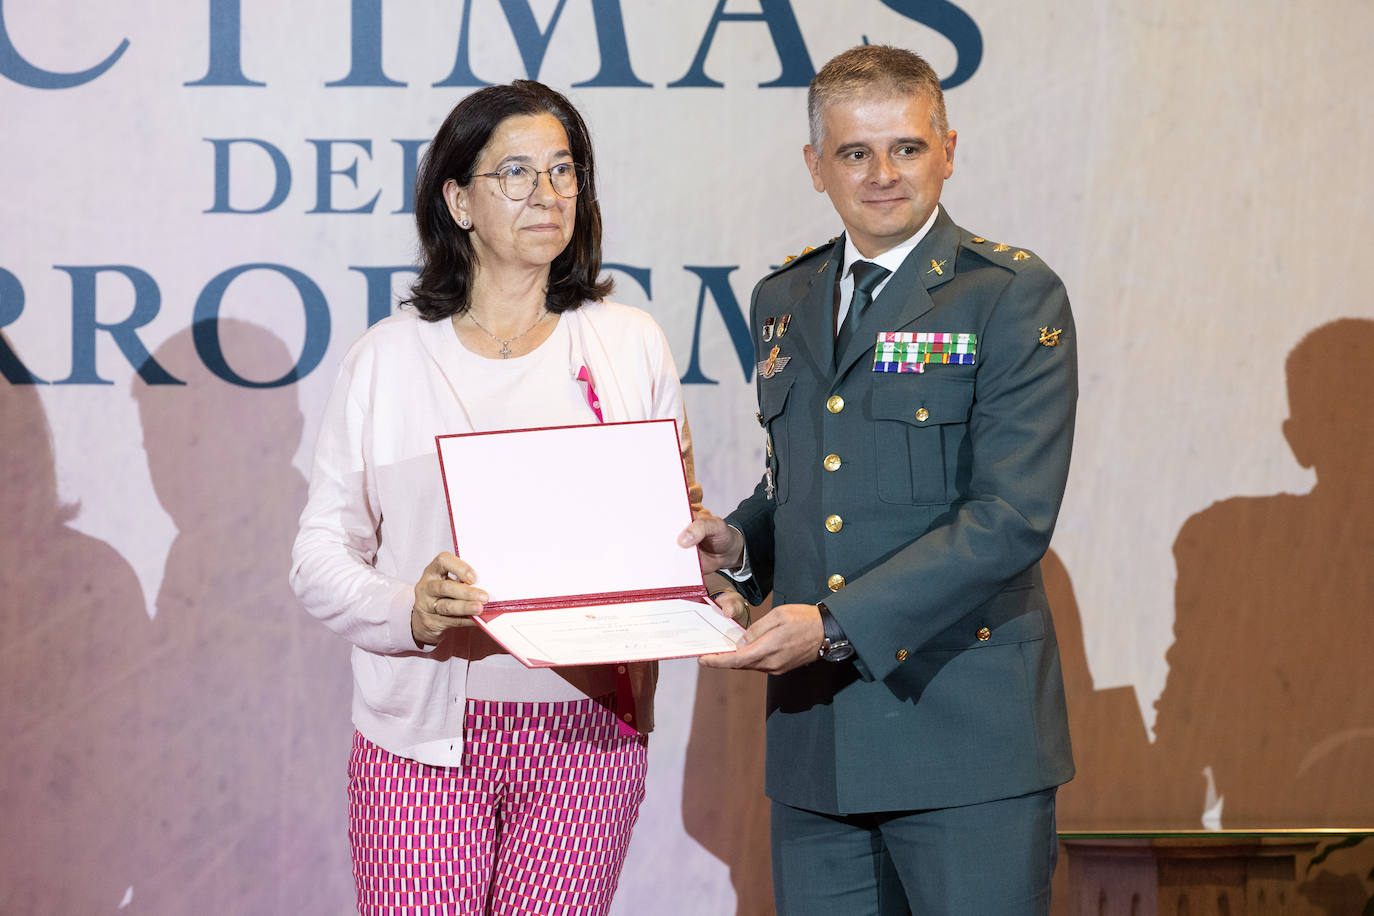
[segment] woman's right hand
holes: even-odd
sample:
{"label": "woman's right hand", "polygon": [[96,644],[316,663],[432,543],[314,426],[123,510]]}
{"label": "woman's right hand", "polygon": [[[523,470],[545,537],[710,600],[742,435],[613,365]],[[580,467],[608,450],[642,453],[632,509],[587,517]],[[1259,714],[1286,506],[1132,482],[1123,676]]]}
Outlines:
{"label": "woman's right hand", "polygon": [[452,553],[442,552],[428,565],[414,588],[415,601],[411,613],[411,627],[414,640],[420,646],[437,644],[447,630],[474,625],[470,618],[482,612],[490,595],[475,586],[477,575],[470,565]]}

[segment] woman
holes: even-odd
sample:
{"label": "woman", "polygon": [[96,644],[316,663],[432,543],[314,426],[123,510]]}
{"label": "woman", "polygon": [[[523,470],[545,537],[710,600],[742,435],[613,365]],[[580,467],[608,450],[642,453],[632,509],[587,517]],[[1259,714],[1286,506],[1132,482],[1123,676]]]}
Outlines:
{"label": "woman", "polygon": [[507,654],[468,620],[486,601],[475,570],[453,554],[434,442],[435,434],[662,418],[677,420],[694,512],[701,509],[677,374],[662,332],[644,312],[604,301],[612,282],[599,278],[601,228],[592,151],[586,126],[567,98],[534,81],[476,91],[455,107],[438,131],[418,172],[415,210],[424,261],[406,310],[373,326],[345,356],[321,428],[308,500],[293,554],[293,585],[308,610],[353,643],[355,739],[350,764],[350,833],[360,913],[604,913],[609,907],[642,798],[656,669],[653,664],[529,670]]}

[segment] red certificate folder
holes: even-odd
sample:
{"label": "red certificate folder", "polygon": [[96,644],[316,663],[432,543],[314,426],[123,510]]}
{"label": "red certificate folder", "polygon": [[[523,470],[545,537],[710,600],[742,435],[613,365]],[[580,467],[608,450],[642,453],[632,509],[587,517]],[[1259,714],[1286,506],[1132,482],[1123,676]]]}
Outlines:
{"label": "red certificate folder", "polygon": [[696,552],[678,547],[676,537],[692,518],[675,422],[671,419],[438,436],[436,440],[456,553],[472,565],[491,600],[475,621],[528,667],[606,663],[692,656],[732,650],[742,630],[709,601]]}

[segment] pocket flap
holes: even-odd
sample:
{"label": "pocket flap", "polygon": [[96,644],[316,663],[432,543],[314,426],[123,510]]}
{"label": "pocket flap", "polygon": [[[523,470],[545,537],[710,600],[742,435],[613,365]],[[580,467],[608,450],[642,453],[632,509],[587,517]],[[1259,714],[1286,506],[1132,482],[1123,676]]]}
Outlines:
{"label": "pocket flap", "polygon": [[895,375],[876,381],[873,396],[874,419],[899,421],[917,427],[968,422],[971,413],[974,391],[973,379],[941,378],[936,374],[939,369],[917,375]]}
{"label": "pocket flap", "polygon": [[766,426],[769,422],[778,417],[784,410],[788,394],[793,383],[793,378],[789,377],[784,379],[776,377],[772,379],[762,379],[759,388],[759,402],[761,422]]}
{"label": "pocket flap", "polygon": [[953,626],[938,634],[918,651],[958,651],[986,646],[1013,644],[1043,639],[1045,635],[1044,602],[1033,587],[1021,586],[1000,592]]}

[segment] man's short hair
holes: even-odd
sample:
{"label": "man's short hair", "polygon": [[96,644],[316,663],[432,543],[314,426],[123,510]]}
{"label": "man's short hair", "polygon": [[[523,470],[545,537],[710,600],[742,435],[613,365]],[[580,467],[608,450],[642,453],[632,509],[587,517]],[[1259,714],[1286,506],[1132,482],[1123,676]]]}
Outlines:
{"label": "man's short hair", "polygon": [[916,96],[928,99],[931,104],[931,127],[942,137],[949,131],[940,78],[924,59],[912,51],[885,45],[861,45],[843,52],[831,59],[811,81],[808,96],[808,109],[811,145],[819,152],[824,136],[823,113],[830,105],[874,92],[895,97]]}

